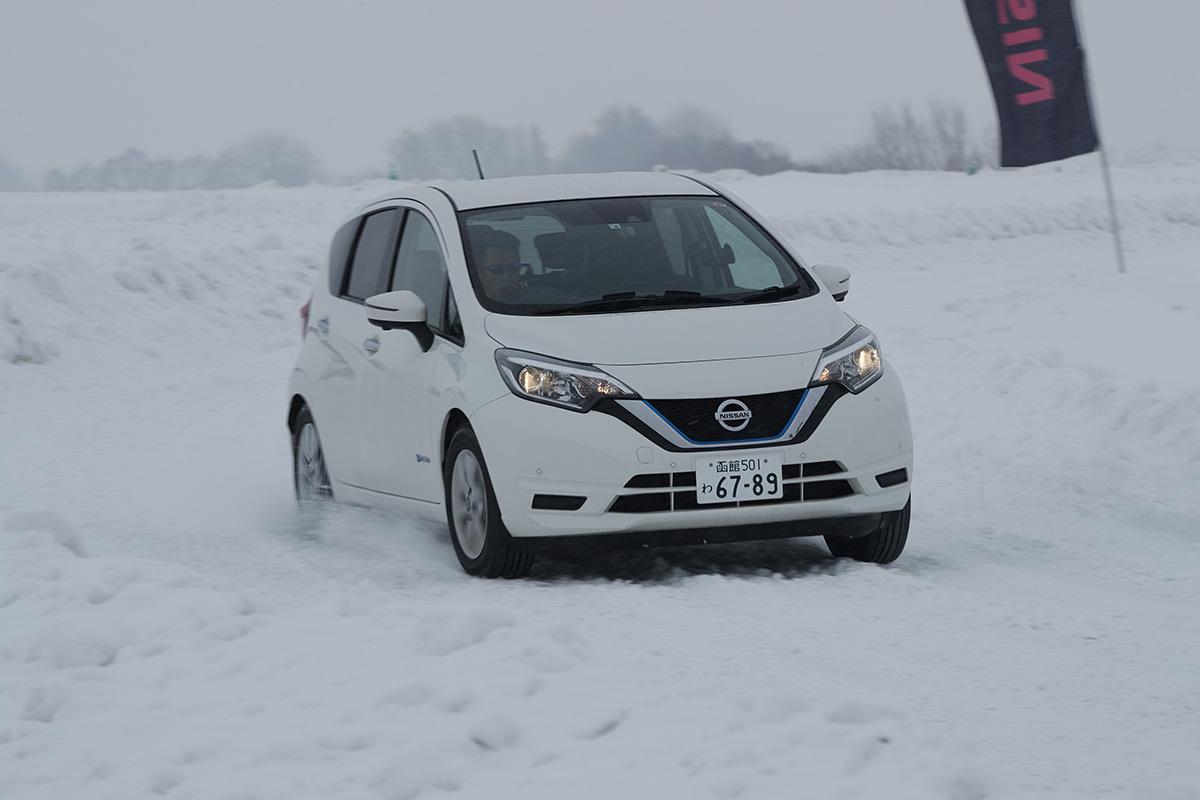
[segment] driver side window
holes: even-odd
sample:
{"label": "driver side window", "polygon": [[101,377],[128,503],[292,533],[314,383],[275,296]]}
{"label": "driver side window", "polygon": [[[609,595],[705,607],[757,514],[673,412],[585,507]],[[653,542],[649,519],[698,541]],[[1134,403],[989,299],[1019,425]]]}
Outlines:
{"label": "driver side window", "polygon": [[426,303],[428,324],[433,328],[443,332],[446,328],[445,309],[445,296],[448,279],[445,258],[435,230],[428,218],[418,211],[410,209],[404,226],[393,273],[390,290],[412,290]]}

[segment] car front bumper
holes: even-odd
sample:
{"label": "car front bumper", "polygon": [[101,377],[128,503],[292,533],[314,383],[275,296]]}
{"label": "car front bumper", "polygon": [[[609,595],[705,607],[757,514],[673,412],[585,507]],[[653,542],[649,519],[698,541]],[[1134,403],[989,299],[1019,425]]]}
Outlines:
{"label": "car front bumper", "polygon": [[[505,525],[513,536],[522,538],[703,531],[736,528],[743,532],[736,538],[757,538],[745,526],[763,525],[763,538],[782,535],[780,523],[797,522],[795,536],[827,532],[824,526],[807,522],[825,520],[833,533],[852,518],[900,510],[909,499],[913,465],[911,427],[902,387],[896,373],[888,368],[878,381],[858,395],[847,394],[837,399],[805,442],[702,452],[678,452],[660,447],[624,421],[597,411],[582,414],[506,395],[478,409],[472,418]],[[754,452],[758,450],[782,451],[788,501],[716,507],[695,506],[695,490],[686,484],[696,458]],[[575,511],[533,508],[535,494],[585,499]],[[904,469],[905,482],[884,487],[876,477]],[[627,487],[632,478],[649,475],[673,477],[641,478],[637,483],[667,482],[667,486]],[[623,500],[619,498],[659,494],[655,499]],[[651,505],[663,509],[652,511],[627,510]],[[831,462],[844,469],[831,473]]]}

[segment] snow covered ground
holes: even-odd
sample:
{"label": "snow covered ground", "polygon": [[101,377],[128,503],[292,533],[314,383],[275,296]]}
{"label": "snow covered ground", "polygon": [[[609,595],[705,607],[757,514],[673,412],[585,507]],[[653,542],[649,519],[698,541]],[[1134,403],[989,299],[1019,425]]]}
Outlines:
{"label": "snow covered ground", "polygon": [[284,408],[301,304],[337,219],[381,186],[141,194],[0,194],[0,799],[87,798],[785,798],[1200,798],[1200,378],[1193,355],[1200,332],[1200,162],[1126,164],[1116,171],[1131,274],[1118,276],[1094,160],[1011,173],[717,176],[775,220],[811,259],[854,269],[848,311],[875,328],[907,384],[918,450],[912,531],[906,556],[888,568],[833,561],[818,540],[674,550],[544,564],[527,582],[484,582],[461,574],[443,529],[357,508],[337,508],[316,523],[302,523],[291,504]]}

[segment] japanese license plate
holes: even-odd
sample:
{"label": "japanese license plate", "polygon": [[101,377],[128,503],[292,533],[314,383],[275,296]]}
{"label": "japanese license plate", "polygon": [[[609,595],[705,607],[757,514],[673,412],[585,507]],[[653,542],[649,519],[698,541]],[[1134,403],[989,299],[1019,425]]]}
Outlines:
{"label": "japanese license plate", "polygon": [[704,504],[774,499],[782,496],[782,452],[768,452],[745,456],[709,456],[695,459],[697,503]]}

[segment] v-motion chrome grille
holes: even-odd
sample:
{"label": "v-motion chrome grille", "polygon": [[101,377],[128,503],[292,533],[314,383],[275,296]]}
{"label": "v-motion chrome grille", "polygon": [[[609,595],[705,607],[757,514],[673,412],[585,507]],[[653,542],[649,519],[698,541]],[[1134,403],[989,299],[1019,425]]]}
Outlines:
{"label": "v-motion chrome grille", "polygon": [[642,425],[678,449],[697,449],[785,442],[794,439],[812,415],[828,390],[826,386],[765,394],[696,399],[679,399],[621,400],[615,401],[630,424]]}

